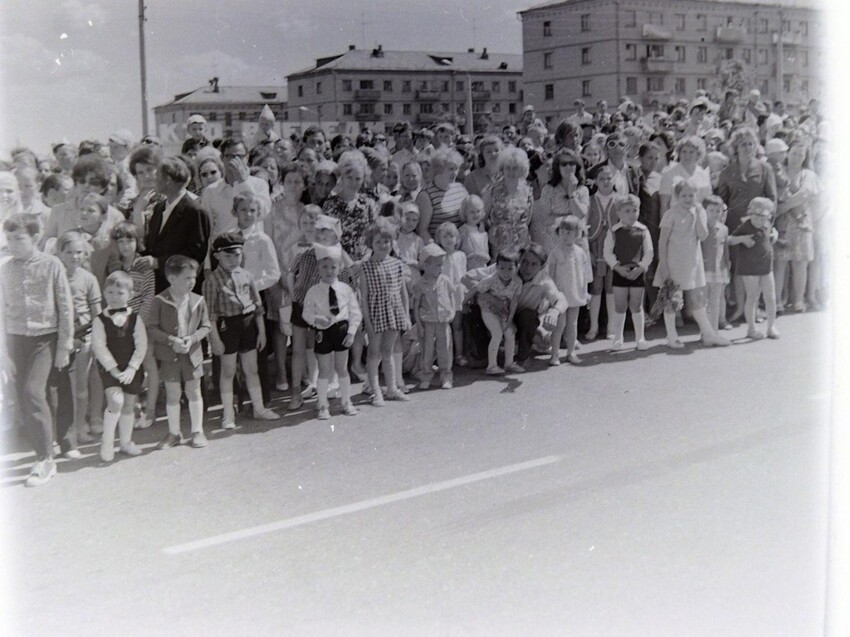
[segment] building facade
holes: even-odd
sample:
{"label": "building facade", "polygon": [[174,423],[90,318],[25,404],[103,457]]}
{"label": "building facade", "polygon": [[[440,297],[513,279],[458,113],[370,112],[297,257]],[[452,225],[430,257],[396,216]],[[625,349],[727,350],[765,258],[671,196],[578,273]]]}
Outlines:
{"label": "building facade", "polygon": [[409,121],[419,128],[448,120],[464,130],[469,98],[471,97],[474,128],[481,130],[518,119],[522,109],[522,55],[489,53],[486,48],[477,52],[471,49],[463,53],[437,53],[418,51],[385,51],[380,45],[372,50],[359,50],[352,46],[343,54],[317,59],[314,66],[287,76],[289,91],[289,121],[293,124],[319,123],[327,132],[355,133],[367,125],[374,129],[390,129],[396,122]]}
{"label": "building facade", "polygon": [[798,103],[819,95],[821,86],[817,71],[824,64],[819,22],[822,14],[814,8],[817,0],[776,0],[772,3],[734,2],[703,0],[568,0],[544,4],[521,11],[523,42],[523,80],[526,98],[546,120],[555,121],[573,112],[573,101],[581,97],[589,106],[603,98],[616,105],[621,95],[648,106],[654,99],[692,97],[697,89],[719,92],[721,71],[727,60],[738,60],[744,83],[760,90],[763,98]]}
{"label": "building facade", "polygon": [[172,101],[154,108],[156,134],[167,148],[179,147],[186,136],[186,123],[190,115],[198,113],[208,121],[208,133],[211,138],[219,138],[229,133],[240,133],[247,139],[257,132],[259,115],[265,105],[270,107],[276,118],[276,131],[282,135],[286,132],[287,104],[287,88],[279,86],[248,87],[244,86],[220,86],[216,77],[207,86],[176,95]]}

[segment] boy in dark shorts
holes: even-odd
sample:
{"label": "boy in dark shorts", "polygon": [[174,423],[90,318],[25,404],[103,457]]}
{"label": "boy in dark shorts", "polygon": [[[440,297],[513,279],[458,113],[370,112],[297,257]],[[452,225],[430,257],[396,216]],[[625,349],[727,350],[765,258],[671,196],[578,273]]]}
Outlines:
{"label": "boy in dark shorts", "polygon": [[338,375],[341,404],[344,415],[356,415],[358,411],[351,402],[350,378],[348,372],[348,351],[354,341],[355,334],[362,320],[362,314],[355,294],[350,286],[338,280],[342,250],[340,245],[327,246],[316,244],[314,248],[320,277],[320,281],[309,289],[304,301],[303,316],[304,321],[315,328],[315,350],[318,360],[319,371],[317,384],[318,404],[318,419],[325,420],[330,418],[328,387],[335,370]]}
{"label": "boy in dark shorts", "polygon": [[191,427],[191,446],[199,449],[208,445],[203,429],[203,403],[200,386],[203,375],[203,357],[201,342],[210,333],[210,323],[205,298],[192,292],[195,285],[199,267],[198,261],[183,255],[173,255],[165,262],[165,274],[170,286],[154,298],[151,306],[148,329],[154,352],[166,390],[166,410],[168,425],[168,435],[157,445],[158,449],[170,448],[183,442],[180,429],[180,395],[182,382],[187,400]]}
{"label": "boy in dark shorts", "polygon": [[261,420],[278,420],[280,415],[264,406],[257,364],[257,350],[265,347],[266,339],[262,303],[253,278],[250,273],[241,266],[244,240],[239,232],[227,232],[217,236],[213,242],[212,253],[218,261],[218,266],[203,284],[203,295],[207,304],[211,326],[209,337],[213,354],[221,358],[220,389],[223,409],[222,424],[223,429],[232,429],[236,427],[233,397],[233,382],[236,371],[237,353],[241,362],[253,408],[253,418]]}

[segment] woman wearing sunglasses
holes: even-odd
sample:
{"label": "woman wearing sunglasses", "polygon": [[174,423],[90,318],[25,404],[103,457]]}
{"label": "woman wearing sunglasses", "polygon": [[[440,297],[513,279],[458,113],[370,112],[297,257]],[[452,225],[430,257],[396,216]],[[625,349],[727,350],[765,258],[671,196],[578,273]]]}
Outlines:
{"label": "woman wearing sunglasses", "polygon": [[[612,133],[606,138],[605,147],[607,158],[589,170],[587,176],[588,181],[595,181],[598,173],[603,166],[610,166],[613,172],[614,190],[617,195],[638,194],[640,186],[640,174],[637,168],[626,161],[626,154],[627,140],[619,133]],[[595,190],[595,186],[591,185],[591,195]]]}
{"label": "woman wearing sunglasses", "polygon": [[587,215],[589,200],[589,192],[584,183],[585,179],[583,163],[575,151],[567,148],[560,148],[553,157],[552,174],[548,183],[543,186],[539,200],[534,204],[531,226],[531,240],[541,245],[550,253],[556,238],[552,229],[563,216],[572,215],[584,221]]}

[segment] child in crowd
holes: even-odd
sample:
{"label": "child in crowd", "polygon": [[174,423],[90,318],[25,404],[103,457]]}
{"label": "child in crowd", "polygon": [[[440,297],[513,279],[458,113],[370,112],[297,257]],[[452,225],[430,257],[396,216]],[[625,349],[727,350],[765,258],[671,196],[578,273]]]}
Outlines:
{"label": "child in crowd", "polygon": [[[488,350],[488,365],[486,371],[487,375],[500,375],[506,372],[518,373],[526,370],[515,362],[516,329],[513,320],[516,311],[522,284],[517,274],[519,258],[518,254],[502,252],[497,255],[495,271],[476,284],[468,296],[477,295],[477,301],[481,311],[482,319],[490,335]],[[497,361],[498,349],[504,337],[504,368],[498,366]]]}
{"label": "child in crowd", "polygon": [[[301,407],[303,399],[309,397],[316,386],[318,371],[317,360],[314,351],[314,333],[311,327],[303,318],[303,303],[310,288],[319,282],[320,276],[316,256],[315,247],[311,247],[297,257],[292,266],[290,281],[292,292],[292,313],[291,317],[293,329],[292,348],[292,392],[288,409],[293,412]],[[314,222],[316,243],[327,247],[339,244],[340,232],[339,222],[330,216],[319,214]],[[305,392],[301,392],[301,383],[306,364],[308,387]],[[343,253],[343,262],[351,260]]]}
{"label": "child in crowd", "polygon": [[279,415],[264,405],[257,367],[257,349],[262,349],[266,342],[261,300],[252,276],[242,265],[244,239],[239,232],[226,232],[217,236],[213,243],[212,253],[218,260],[218,266],[203,283],[203,295],[206,301],[211,325],[209,337],[213,354],[220,357],[220,393],[223,407],[222,428],[231,429],[236,428],[234,407],[233,386],[238,354],[245,377],[247,387],[253,407],[253,418],[261,420],[277,420]]}
{"label": "child in crowd", "polygon": [[208,445],[203,429],[204,409],[200,386],[203,375],[203,357],[201,342],[210,333],[210,322],[204,297],[192,292],[196,282],[199,266],[195,260],[183,255],[173,255],[165,262],[165,274],[170,286],[153,300],[148,328],[153,345],[154,354],[160,365],[160,372],[165,384],[168,435],[158,443],[157,449],[170,448],[183,442],[180,426],[180,404],[181,382],[188,402],[191,431],[191,446],[199,449]]}
{"label": "child in crowd", "polygon": [[459,248],[466,256],[467,270],[475,269],[486,266],[489,261],[489,242],[487,233],[483,226],[485,214],[484,205],[482,199],[476,195],[470,195],[462,202],[459,212],[459,216],[462,222],[459,232]]}
{"label": "child in crowd", "polygon": [[351,389],[348,371],[348,353],[360,324],[362,316],[355,292],[350,286],[338,280],[342,251],[340,244],[326,246],[317,244],[314,249],[321,280],[309,289],[304,301],[303,319],[316,329],[315,340],[315,350],[318,360],[319,373],[317,383],[318,420],[330,419],[328,388],[335,371],[338,376],[339,392],[343,414],[352,416],[359,412],[351,402]]}
{"label": "child in crowd", "polygon": [[[660,226],[661,232],[659,240],[659,262],[654,281],[655,287],[662,287],[667,280],[684,292],[685,300],[691,308],[692,315],[699,325],[703,344],[707,346],[726,346],[731,344],[729,340],[718,335],[709,322],[705,306],[704,290],[706,282],[700,242],[709,236],[705,210],[696,200],[698,184],[690,179],[684,179],[677,177],[674,181],[671,206],[663,215]],[[679,339],[675,321],[675,310],[670,306],[663,311],[668,347],[679,350],[685,346]]]}
{"label": "child in crowd", "polygon": [[467,271],[466,254],[458,249],[460,235],[457,228],[451,221],[440,224],[435,233],[435,239],[437,243],[446,253],[443,264],[443,273],[448,279],[454,291],[455,314],[452,323],[452,338],[455,356],[455,362],[460,366],[468,366],[468,361],[463,353],[462,307],[464,296],[464,287],[461,281]]}
{"label": "child in crowd", "polygon": [[549,364],[553,366],[561,365],[560,352],[561,338],[565,333],[567,352],[567,361],[573,364],[578,364],[582,361],[575,352],[577,336],[579,310],[589,302],[588,287],[593,279],[594,272],[587,252],[581,244],[584,223],[577,217],[568,215],[560,219],[556,228],[557,241],[547,261],[547,269],[558,290],[565,296],[568,306],[566,312],[560,314],[552,336],[551,351]]}
{"label": "child in crowd", "polygon": [[725,320],[726,308],[724,292],[730,281],[730,259],[727,241],[729,234],[728,229],[725,224],[726,212],[726,205],[718,195],[710,195],[703,200],[703,207],[705,208],[709,233],[706,239],[701,243],[707,286],[707,313],[713,329],[731,329],[731,325]]}
{"label": "child in crowd", "polygon": [[756,313],[760,297],[764,297],[766,316],[767,338],[778,339],[780,335],[774,325],[776,314],[776,296],[773,272],[773,245],[778,238],[778,232],[772,225],[772,219],[775,209],[773,201],[764,197],[755,197],[749,203],[746,216],[728,239],[729,245],[740,245],[736,267],[736,273],[742,276],[746,291],[745,312],[748,328],[747,336],[752,339],[763,339],[765,334],[756,329]]}
{"label": "child in crowd", "polygon": [[608,229],[616,223],[612,208],[615,197],[613,168],[609,165],[605,165],[598,172],[596,178],[597,192],[591,196],[588,212],[588,241],[591,261],[594,268],[594,276],[591,287],[591,297],[589,309],[590,319],[590,327],[584,338],[592,341],[597,337],[599,328],[599,318],[603,292],[606,296],[606,307],[608,319],[608,335],[611,336],[613,325],[614,305],[612,291],[612,273],[608,268],[604,258],[604,242]]}
{"label": "child in crowd", "polygon": [[105,223],[110,202],[103,196],[92,193],[85,196],[81,203],[80,216],[80,225],[77,229],[86,239],[89,244],[89,253],[84,264],[98,279],[102,287],[105,280],[110,243],[110,224]]}
{"label": "child in crowd", "polygon": [[40,230],[39,221],[32,215],[17,213],[6,219],[2,224],[10,257],[0,265],[0,367],[7,378],[14,375],[19,418],[36,453],[36,462],[25,484],[31,487],[43,485],[56,474],[53,445],[53,425],[46,390],[51,369],[68,367],[73,344],[73,302],[64,269],[60,260],[37,250],[37,240]]}
{"label": "child in crowd", "polygon": [[[113,245],[110,252],[118,258],[110,258],[107,267],[107,272],[120,271],[126,272],[134,282],[133,295],[129,304],[147,326],[155,291],[155,274],[145,258],[139,254],[139,245],[140,239],[138,227],[132,223],[124,221],[119,223],[109,232]],[[154,423],[159,390],[160,378],[153,347],[149,347],[143,362],[143,368],[147,378],[147,388],[144,410],[135,426],[138,430],[150,427]]]}
{"label": "child in crowd", "polygon": [[637,221],[641,201],[634,195],[625,195],[614,201],[613,211],[618,217],[619,221],[610,228],[605,238],[604,249],[605,260],[612,273],[612,285],[616,311],[612,317],[614,338],[610,351],[616,351],[623,348],[623,335],[627,309],[631,310],[637,350],[648,350],[648,344],[645,339],[645,320],[643,305],[645,283],[644,276],[652,262],[654,254],[649,230],[645,225]]}
{"label": "child in crowd", "polygon": [[440,374],[440,379],[443,389],[452,389],[453,383],[451,349],[451,323],[455,316],[455,291],[450,281],[442,272],[446,252],[433,242],[421,248],[419,259],[423,272],[414,286],[412,301],[412,312],[416,326],[419,332],[422,356],[419,389],[429,389],[434,374],[433,365],[435,353]]}
{"label": "child in crowd", "polygon": [[379,366],[383,363],[384,376],[387,384],[386,399],[408,401],[409,397],[398,388],[393,348],[401,333],[410,328],[408,294],[403,278],[403,264],[400,259],[390,256],[398,225],[387,219],[380,218],[367,229],[365,239],[372,252],[370,257],[360,263],[360,284],[363,318],[369,342],[367,358],[367,374],[372,393],[372,404],[377,407],[383,406],[385,397],[382,393],[378,377]]}
{"label": "child in crowd", "polygon": [[408,292],[412,291],[419,277],[419,255],[424,243],[421,237],[416,231],[418,227],[420,212],[418,206],[411,202],[401,203],[402,217],[399,233],[396,241],[397,255],[410,270],[411,275],[408,284]]}
{"label": "child in crowd", "polygon": [[41,185],[40,191],[42,196],[42,200],[45,205],[50,208],[65,202],[68,196],[72,191],[74,183],[69,175],[57,173],[53,173],[45,178]]}
{"label": "child in crowd", "polygon": [[[255,286],[264,302],[270,289],[280,280],[281,274],[274,245],[269,237],[262,229],[263,208],[260,198],[252,192],[248,191],[235,195],[232,212],[236,218],[236,228],[244,239],[243,251],[244,259],[243,266],[253,277]],[[257,352],[258,371],[261,384],[264,403],[270,400],[270,382],[268,376],[268,350],[262,346]]]}
{"label": "child in crowd", "polygon": [[117,271],[108,276],[104,284],[103,292],[106,308],[102,314],[94,319],[92,331],[92,345],[105,393],[107,404],[103,417],[103,430],[100,457],[106,464],[114,460],[114,441],[116,425],[118,426],[120,452],[130,456],[138,456],[142,451],[132,440],[136,396],[141,392],[144,378],[141,367],[148,346],[145,328],[142,319],[128,306],[133,294],[133,280],[126,272]]}
{"label": "child in crowd", "polygon": [[[89,403],[89,377],[91,366],[91,332],[93,318],[101,313],[101,291],[96,277],[81,266],[87,251],[87,243],[81,235],[73,230],[62,234],[57,240],[56,247],[65,269],[72,296],[74,309],[74,351],[72,355],[73,369],[69,370],[71,375],[70,381],[73,388],[73,404],[70,415],[73,420],[73,424],[70,430],[71,436],[64,441],[62,434],[56,431],[66,457],[77,458],[81,456],[76,447],[78,443],[93,442],[86,430],[86,415]],[[58,413],[56,421],[67,418],[68,414]],[[64,407],[60,400],[59,411],[62,412]],[[99,409],[103,403],[98,401]]]}

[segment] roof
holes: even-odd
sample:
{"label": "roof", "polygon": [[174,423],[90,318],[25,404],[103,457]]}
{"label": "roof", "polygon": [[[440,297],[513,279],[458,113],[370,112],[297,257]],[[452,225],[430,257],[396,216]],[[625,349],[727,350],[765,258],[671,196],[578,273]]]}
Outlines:
{"label": "roof", "polygon": [[191,104],[256,103],[269,103],[274,104],[287,102],[288,96],[287,86],[218,86],[218,91],[214,91],[210,85],[206,85],[185,93],[177,94],[173,100],[164,105]]}
{"label": "roof", "polygon": [[482,59],[482,52],[447,52],[401,51],[384,50],[380,47],[373,50],[351,49],[340,55],[317,59],[315,65],[292,73],[288,77],[295,76],[320,70],[385,71],[435,71],[447,69],[463,72],[522,72],[522,54],[488,53],[486,59]]}
{"label": "roof", "polygon": [[[696,5],[707,2],[721,5],[728,4],[760,5],[770,7],[797,8],[818,10],[824,2],[821,0],[684,0],[692,2]],[[521,14],[541,9],[547,9],[578,2],[579,0],[556,0],[534,5],[517,13]]]}

